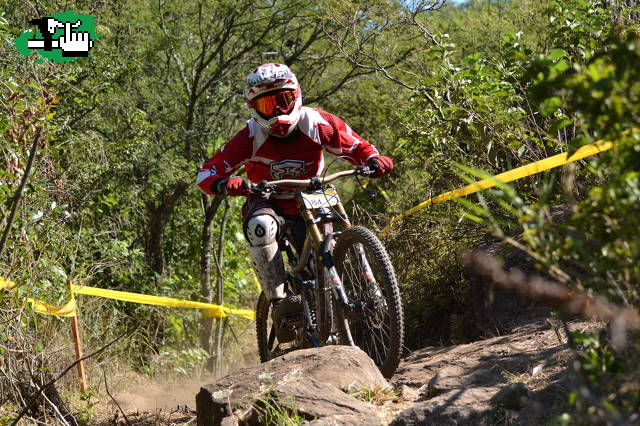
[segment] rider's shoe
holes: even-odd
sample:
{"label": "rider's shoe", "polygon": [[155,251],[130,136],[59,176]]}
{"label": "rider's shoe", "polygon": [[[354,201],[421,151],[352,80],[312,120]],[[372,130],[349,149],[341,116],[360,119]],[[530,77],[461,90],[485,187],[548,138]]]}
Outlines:
{"label": "rider's shoe", "polygon": [[274,302],[272,308],[272,318],[276,331],[276,335],[280,343],[287,343],[296,339],[296,321],[302,314],[302,303],[300,295],[292,295]]}

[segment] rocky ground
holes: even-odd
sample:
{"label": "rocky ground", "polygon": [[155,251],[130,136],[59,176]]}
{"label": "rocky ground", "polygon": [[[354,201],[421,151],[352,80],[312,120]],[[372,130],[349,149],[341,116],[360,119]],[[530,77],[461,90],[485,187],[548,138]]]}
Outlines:
{"label": "rocky ground", "polygon": [[[559,413],[567,399],[571,353],[566,344],[566,337],[559,321],[550,318],[546,310],[522,309],[520,315],[510,316],[508,330],[502,325],[502,335],[461,345],[425,348],[411,352],[405,357],[391,380],[385,380],[367,356],[357,348],[331,346],[294,352],[266,363],[240,369],[207,385],[190,387],[190,396],[172,410],[131,411],[124,408],[124,415],[113,409],[109,418],[103,417],[102,425],[129,424],[145,425],[168,424],[236,425],[302,423],[317,425],[450,425],[543,424],[553,420]],[[603,324],[575,320],[568,324],[572,331],[591,331],[600,328]]]}
{"label": "rocky ground", "polygon": [[[557,411],[566,400],[569,382],[569,365],[572,355],[566,344],[566,337],[554,321],[540,319],[514,329],[510,334],[458,346],[426,348],[412,353],[404,359],[391,383],[394,387],[407,390],[406,394],[411,406],[399,412],[390,424],[397,425],[434,424],[540,424],[553,419]],[[583,322],[574,322],[569,325],[572,331],[585,331],[597,328],[598,324]]]}
{"label": "rocky ground", "polygon": [[[274,423],[283,422],[278,416],[290,416],[313,425],[348,424],[434,425],[523,424],[539,424],[552,419],[566,399],[568,386],[568,364],[571,358],[564,334],[552,320],[539,318],[514,329],[510,334],[457,346],[425,348],[411,353],[403,360],[395,376],[387,383],[365,354],[357,349],[345,347],[329,347],[299,351],[264,364],[239,370],[210,385],[203,386],[197,397],[198,424],[262,424],[269,415]],[[597,324],[576,321],[570,324],[571,329],[583,331],[596,328]]]}

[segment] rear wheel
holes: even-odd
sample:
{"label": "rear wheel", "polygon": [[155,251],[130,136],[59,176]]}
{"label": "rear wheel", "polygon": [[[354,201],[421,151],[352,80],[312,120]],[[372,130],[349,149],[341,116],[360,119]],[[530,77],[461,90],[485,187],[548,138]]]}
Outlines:
{"label": "rear wheel", "polygon": [[345,310],[336,302],[336,309],[339,343],[346,344],[354,343],[370,356],[385,377],[390,378],[394,373],[399,363],[403,344],[404,331],[403,314],[399,288],[393,267],[381,241],[368,229],[361,227],[351,227],[341,233],[334,248],[333,259],[344,287],[345,293],[353,309]]}
{"label": "rear wheel", "polygon": [[274,357],[272,351],[275,340],[275,330],[270,318],[271,304],[267,299],[263,292],[260,293],[256,309],[256,331],[259,356],[261,362],[266,362]]}

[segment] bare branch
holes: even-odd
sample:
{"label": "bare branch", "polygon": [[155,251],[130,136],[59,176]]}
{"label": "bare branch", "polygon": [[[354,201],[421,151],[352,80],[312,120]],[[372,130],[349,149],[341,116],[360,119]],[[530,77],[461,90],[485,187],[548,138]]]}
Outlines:
{"label": "bare branch", "polygon": [[6,223],[4,232],[0,241],[0,256],[4,250],[9,234],[11,230],[17,209],[32,168],[35,157],[37,152],[42,130],[42,126],[37,126],[33,140],[26,167],[25,167],[21,181],[12,199],[11,209]]}
{"label": "bare branch", "polygon": [[466,256],[466,262],[473,270],[482,275],[488,276],[497,284],[504,288],[515,291],[536,301],[555,306],[571,314],[580,314],[593,319],[604,321],[610,321],[619,329],[640,329],[640,316],[637,311],[631,308],[623,307],[613,304],[603,299],[597,299],[583,291],[571,290],[566,286],[557,282],[538,276],[527,277],[523,272],[517,269],[506,271],[496,259],[482,250],[477,250]]}
{"label": "bare branch", "polygon": [[[186,94],[188,95],[191,91],[190,85],[185,72],[184,66],[182,62],[175,52],[172,48],[170,55],[174,60],[177,66],[178,72]],[[165,37],[169,38],[169,34],[166,27],[163,10],[163,5],[161,0],[158,0],[158,5],[160,20],[160,27]]]}
{"label": "bare branch", "polygon": [[78,359],[66,367],[58,376],[41,386],[39,388],[36,392],[29,397],[23,409],[13,421],[10,426],[16,425],[25,415],[30,408],[37,397],[48,387],[52,385],[64,376],[80,362],[90,358],[99,354],[111,346],[116,342],[132,334],[139,327],[138,323],[132,330],[128,330],[97,350]]}
{"label": "bare branch", "polygon": [[105,389],[108,395],[115,404],[122,415],[127,425],[131,425],[131,423],[128,419],[117,400],[113,397],[109,390],[106,376],[106,372],[107,371],[103,370],[103,374],[105,386]]}

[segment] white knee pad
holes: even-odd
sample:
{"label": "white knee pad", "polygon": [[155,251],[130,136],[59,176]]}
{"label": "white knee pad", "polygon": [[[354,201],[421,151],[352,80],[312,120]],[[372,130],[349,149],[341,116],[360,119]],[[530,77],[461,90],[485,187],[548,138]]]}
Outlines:
{"label": "white knee pad", "polygon": [[250,245],[254,247],[259,246],[265,246],[271,244],[276,241],[278,230],[278,223],[274,217],[269,215],[264,214],[251,217],[247,222],[246,227],[246,234]]}
{"label": "white knee pad", "polygon": [[276,299],[281,299],[285,297],[284,280],[285,282],[285,271],[282,257],[277,240],[278,226],[276,219],[269,215],[258,215],[250,218],[247,222],[245,232],[250,244],[249,253],[252,260],[253,267],[267,297],[270,301]]}

